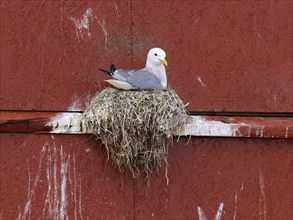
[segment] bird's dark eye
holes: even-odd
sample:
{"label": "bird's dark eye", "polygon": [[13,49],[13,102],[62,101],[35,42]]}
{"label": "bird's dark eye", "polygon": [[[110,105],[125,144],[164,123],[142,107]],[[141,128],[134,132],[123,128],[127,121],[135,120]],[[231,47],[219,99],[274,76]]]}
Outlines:
{"label": "bird's dark eye", "polygon": [[156,56],[157,56],[157,53],[153,54]]}

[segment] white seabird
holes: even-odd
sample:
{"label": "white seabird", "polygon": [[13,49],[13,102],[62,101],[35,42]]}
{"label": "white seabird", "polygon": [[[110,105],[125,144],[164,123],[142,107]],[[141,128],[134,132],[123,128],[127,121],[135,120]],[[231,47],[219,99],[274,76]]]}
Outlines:
{"label": "white seabird", "polygon": [[115,87],[119,89],[127,90],[136,89],[154,89],[163,90],[167,88],[167,79],[165,66],[167,66],[166,55],[165,51],[159,48],[152,48],[148,53],[145,68],[137,70],[130,70],[118,69],[117,71],[114,65],[110,65],[110,72],[99,68],[99,70],[108,74],[114,78],[106,81]]}

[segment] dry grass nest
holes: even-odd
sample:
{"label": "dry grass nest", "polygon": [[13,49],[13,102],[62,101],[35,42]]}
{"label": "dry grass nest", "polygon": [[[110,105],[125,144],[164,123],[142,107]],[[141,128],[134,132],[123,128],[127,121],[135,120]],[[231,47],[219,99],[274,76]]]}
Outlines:
{"label": "dry grass nest", "polygon": [[187,113],[181,100],[173,90],[169,89],[165,91],[154,90],[144,91],[125,91],[109,88],[97,94],[91,101],[89,105],[83,114],[85,125],[87,129],[93,130],[95,135],[102,141],[106,148],[108,156],[122,171],[130,171],[134,177],[143,172],[149,174],[156,168],[161,166],[162,161],[167,162],[168,145],[172,142],[174,134],[178,134],[185,124],[190,122],[191,118]]}

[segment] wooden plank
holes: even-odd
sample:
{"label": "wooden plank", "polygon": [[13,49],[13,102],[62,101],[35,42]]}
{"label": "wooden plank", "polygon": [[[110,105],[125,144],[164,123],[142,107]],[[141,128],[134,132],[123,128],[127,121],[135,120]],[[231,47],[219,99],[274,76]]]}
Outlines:
{"label": "wooden plank", "polygon": [[223,214],[221,220],[230,219],[257,219],[264,218],[266,209],[266,219],[273,219],[284,220],[293,219],[292,195],[293,189],[292,154],[293,156],[292,140],[274,139],[193,138],[189,141],[185,138],[175,141],[168,153],[168,170],[167,174],[163,163],[160,170],[147,178],[143,175],[135,179],[126,173],[120,173],[107,157],[104,147],[100,147],[101,142],[87,136],[72,135],[1,134],[1,193],[0,206],[3,207],[1,215],[2,220],[22,218],[27,219],[57,219],[64,216],[69,219],[136,219],[191,219],[197,219],[205,213],[206,219],[214,219],[220,204],[224,203]]}
{"label": "wooden plank", "polygon": [[167,72],[169,86],[176,91],[184,103],[191,103],[187,107],[187,111],[268,112],[293,112],[292,97],[293,92],[292,81],[292,26],[292,1],[155,1],[120,1],[116,0],[102,1],[85,0],[81,1],[63,1],[49,0],[41,1],[26,1],[1,1],[1,17],[0,22],[1,40],[1,110],[28,110],[35,109],[49,111],[53,110],[66,111],[71,105],[71,110],[83,110],[89,98],[109,85],[103,81],[110,78],[98,71],[98,67],[107,68],[113,63],[119,68],[140,68],[144,67],[148,50],[153,47],[160,47],[166,50],[168,63]]}
{"label": "wooden plank", "polygon": [[[195,136],[218,137],[240,137],[263,138],[293,138],[293,118],[277,117],[259,117],[207,116],[199,116],[193,115],[193,123],[187,125],[182,133],[173,135],[178,136]],[[65,134],[92,134],[93,131],[85,128],[84,125],[81,112],[24,112],[2,111],[0,114],[0,133],[42,133]]]}

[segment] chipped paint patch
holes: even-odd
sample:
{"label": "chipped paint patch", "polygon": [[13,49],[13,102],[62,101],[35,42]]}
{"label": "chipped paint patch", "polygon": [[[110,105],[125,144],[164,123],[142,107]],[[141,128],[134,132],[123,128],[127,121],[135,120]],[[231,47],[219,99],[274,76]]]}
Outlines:
{"label": "chipped paint patch", "polygon": [[[220,220],[223,212],[224,204],[225,203],[221,202],[218,209],[216,214],[214,218],[214,220]],[[199,220],[207,220],[207,218],[202,208],[200,207],[198,207],[198,214]]]}
{"label": "chipped paint patch", "polygon": [[78,208],[79,214],[80,219],[83,220],[82,209],[81,200],[82,202],[81,195],[82,195],[81,186],[82,182],[81,184],[81,178],[79,178],[79,199],[78,200],[79,204]]}
{"label": "chipped paint patch", "polygon": [[243,181],[240,189],[240,193],[244,188],[244,184]]}
{"label": "chipped paint patch", "polygon": [[201,207],[198,207],[198,214],[199,220],[207,220],[207,219],[203,210]]}
{"label": "chipped paint patch", "polygon": [[287,127],[285,131],[285,138],[289,138],[288,137],[289,128]]}
{"label": "chipped paint patch", "polygon": [[219,207],[214,219],[216,220],[220,220],[223,212],[224,205],[223,201],[222,203],[220,203]]}
{"label": "chipped paint patch", "polygon": [[234,211],[233,220],[236,220],[237,213],[238,203],[238,197],[240,192],[244,189],[244,185],[242,181],[241,187],[238,194],[238,191],[236,190],[234,198],[235,202]]}
{"label": "chipped paint patch", "polygon": [[203,87],[207,87],[207,85],[205,84],[200,76],[197,76],[197,80],[202,86]]}
{"label": "chipped paint patch", "polygon": [[67,191],[66,193],[67,185],[67,179],[68,167],[68,163],[70,159],[70,156],[67,157],[67,159],[66,159],[66,155],[64,155],[63,150],[63,146],[61,145],[60,153],[61,165],[60,175],[61,177],[61,193],[60,210],[60,220],[63,220],[66,215],[67,218]]}
{"label": "chipped paint patch", "polygon": [[107,49],[108,37],[108,33],[106,29],[106,22],[104,18],[103,19],[101,23],[98,19],[98,22],[102,29],[104,34],[104,41],[105,49]]}
{"label": "chipped paint patch", "polygon": [[[75,155],[72,160],[72,157],[64,152],[63,146],[57,147],[52,137],[53,142],[52,147],[47,143],[43,147],[40,153],[38,170],[33,180],[28,159],[28,193],[26,202],[22,212],[20,212],[17,219],[30,219],[33,210],[38,209],[31,204],[35,204],[39,207],[40,203],[33,203],[34,200],[42,195],[37,195],[36,191],[43,187],[41,180],[47,180],[47,186],[46,195],[44,195],[44,200],[42,214],[42,219],[58,219],[60,220],[69,219],[67,209],[70,203],[74,203],[74,219],[83,219],[82,213],[81,192],[81,179],[79,174],[77,176]],[[43,164],[46,164],[44,178],[42,172]],[[71,173],[73,173],[73,181],[71,178]]]}
{"label": "chipped paint patch", "polygon": [[259,214],[259,218],[262,219],[266,220],[266,201],[265,190],[264,179],[261,169],[259,171],[259,182],[260,194],[259,205],[260,209]]}
{"label": "chipped paint patch", "polygon": [[116,0],[114,4],[115,8],[115,11],[118,18],[120,17],[118,9],[117,1]]}
{"label": "chipped paint patch", "polygon": [[88,105],[91,100],[91,95],[92,94],[88,93],[81,96],[76,95],[78,94],[74,94],[72,98],[72,103],[68,109],[66,110],[69,111],[83,111],[87,105]]}
{"label": "chipped paint patch", "polygon": [[40,179],[41,172],[43,163],[44,156],[46,152],[46,150],[47,142],[46,144],[42,146],[42,151],[41,149],[40,155],[39,164],[37,173],[33,181],[33,185],[31,187],[31,173],[29,164],[29,160],[27,160],[28,166],[28,191],[26,203],[24,209],[22,213],[19,213],[17,220],[18,219],[30,219],[31,212],[32,208],[31,206],[33,198],[34,198],[36,193],[36,189],[39,183]]}
{"label": "chipped paint patch", "polygon": [[235,194],[234,198],[235,202],[234,212],[233,219],[234,220],[236,220],[237,210],[238,196],[238,191],[236,191]]}
{"label": "chipped paint patch", "polygon": [[82,103],[78,96],[75,94],[73,97],[72,103],[70,107],[69,106],[68,111],[82,111]]}
{"label": "chipped paint patch", "polygon": [[86,30],[87,32],[87,36],[91,36],[89,29],[89,19],[90,17],[93,21],[93,13],[91,8],[88,8],[85,12],[82,17],[82,19],[78,19],[73,17],[72,15],[70,18],[70,20],[74,22],[76,31],[76,34],[79,42],[81,38],[83,41],[83,30]]}
{"label": "chipped paint patch", "polygon": [[83,127],[82,119],[82,115],[79,113],[69,113],[71,114],[65,113],[61,113],[52,118],[46,125],[47,126],[52,127],[52,129],[51,133],[80,133],[83,131],[85,131],[85,127]]}
{"label": "chipped paint patch", "polygon": [[[52,118],[51,119],[46,125],[47,126],[51,127],[51,133],[85,133],[86,131],[86,127],[84,126],[82,114],[75,112],[77,113],[63,113],[59,114]],[[83,105],[81,99],[76,95],[73,96],[73,101],[69,108],[68,107],[68,111],[81,111]],[[90,94],[85,97],[86,102],[89,102],[90,98]]]}
{"label": "chipped paint patch", "polygon": [[264,126],[259,126],[258,128],[257,126],[256,132],[256,136],[259,137],[263,137],[264,135]]}
{"label": "chipped paint patch", "polygon": [[239,136],[240,132],[239,133],[239,128],[244,125],[242,124],[226,123],[219,121],[210,121],[205,119],[205,117],[201,116],[193,116],[194,121],[193,122],[193,123],[188,124],[185,126],[185,130],[180,133],[180,135],[185,135],[206,136],[216,136],[220,137],[227,136]]}

